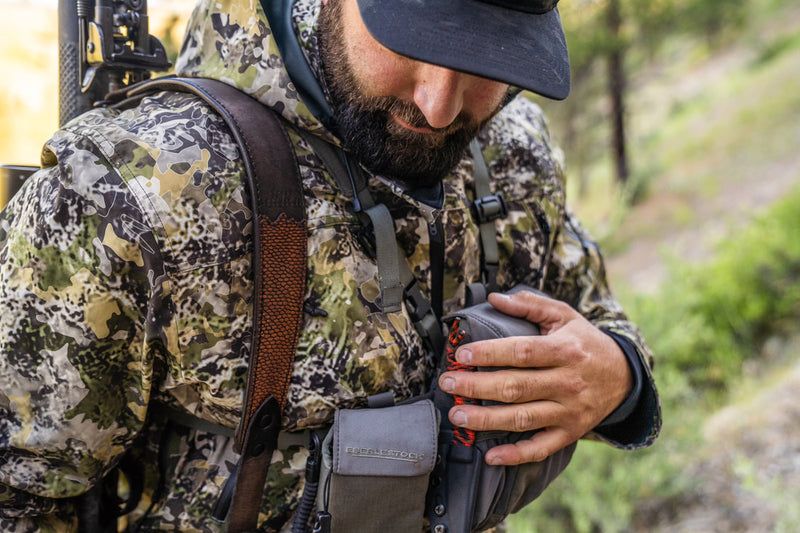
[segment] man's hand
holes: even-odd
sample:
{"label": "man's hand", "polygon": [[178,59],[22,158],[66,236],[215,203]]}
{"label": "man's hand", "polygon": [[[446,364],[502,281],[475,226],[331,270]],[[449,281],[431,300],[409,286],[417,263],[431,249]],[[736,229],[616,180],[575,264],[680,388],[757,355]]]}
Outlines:
{"label": "man's hand", "polygon": [[542,460],[588,433],[624,401],[632,386],[632,375],[625,355],[613,339],[601,331],[565,303],[526,291],[511,295],[491,294],[488,299],[495,308],[509,315],[523,317],[539,326],[542,336],[516,337],[475,342],[459,347],[455,357],[460,363],[481,367],[513,367],[491,372],[445,372],[438,381],[442,390],[469,398],[495,401],[507,404],[487,406],[459,405],[450,409],[449,418],[455,425],[475,430],[507,430],[519,432],[541,428],[532,438],[493,448],[486,454],[486,463],[510,465]]}

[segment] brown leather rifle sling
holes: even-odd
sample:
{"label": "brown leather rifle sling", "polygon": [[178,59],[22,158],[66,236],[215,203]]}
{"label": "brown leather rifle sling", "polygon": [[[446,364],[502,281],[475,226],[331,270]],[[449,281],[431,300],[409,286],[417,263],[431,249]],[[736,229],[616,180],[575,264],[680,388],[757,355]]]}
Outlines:
{"label": "brown leather rifle sling", "polygon": [[232,502],[228,514],[228,533],[238,533],[256,529],[268,469],[280,431],[282,409],[285,405],[302,318],[307,264],[307,225],[302,186],[292,144],[277,114],[248,95],[219,81],[199,78],[160,78],[141,83],[125,92],[128,98],[139,98],[156,90],[188,92],[198,95],[221,115],[240,149],[251,194],[254,220],[254,256],[253,267],[255,283],[253,336],[242,416],[235,437],[235,449],[240,456]]}

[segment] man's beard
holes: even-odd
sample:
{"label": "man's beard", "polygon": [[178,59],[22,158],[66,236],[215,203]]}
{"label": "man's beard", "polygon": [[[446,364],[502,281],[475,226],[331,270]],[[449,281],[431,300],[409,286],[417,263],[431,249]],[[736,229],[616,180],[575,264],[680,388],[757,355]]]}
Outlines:
{"label": "man's beard", "polygon": [[423,114],[415,105],[391,96],[366,96],[351,68],[343,40],[342,13],[342,2],[333,0],[322,7],[319,22],[319,42],[324,74],[333,115],[334,126],[345,150],[353,154],[360,163],[372,172],[401,182],[411,189],[430,187],[440,182],[462,159],[465,149],[489,119],[479,122],[463,112],[447,127],[429,134],[412,131],[398,124],[391,116],[395,116],[413,127],[430,128]]}

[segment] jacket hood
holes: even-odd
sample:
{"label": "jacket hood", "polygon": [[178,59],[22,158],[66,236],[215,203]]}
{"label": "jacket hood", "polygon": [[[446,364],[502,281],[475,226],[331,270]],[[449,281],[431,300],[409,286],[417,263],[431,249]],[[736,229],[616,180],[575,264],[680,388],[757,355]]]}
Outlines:
{"label": "jacket hood", "polygon": [[327,122],[329,113],[327,100],[317,80],[322,79],[316,43],[316,22],[322,0],[272,1],[264,0],[269,16],[259,0],[200,0],[189,19],[183,45],[175,66],[176,75],[216,79],[238,88],[277,112],[292,124],[315,133],[338,145],[337,140],[323,124]]}

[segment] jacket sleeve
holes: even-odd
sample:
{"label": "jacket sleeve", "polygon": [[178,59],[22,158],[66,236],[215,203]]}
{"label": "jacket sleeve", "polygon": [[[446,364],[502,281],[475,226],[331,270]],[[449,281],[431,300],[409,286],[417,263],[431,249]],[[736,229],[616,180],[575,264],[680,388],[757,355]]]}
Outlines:
{"label": "jacket sleeve", "polygon": [[154,358],[160,339],[153,310],[161,280],[155,242],[119,176],[89,142],[78,136],[62,132],[52,140],[42,159],[49,166],[33,175],[0,215],[0,531],[71,531],[76,526],[73,499],[85,492],[112,468],[143,425],[151,388]]}
{"label": "jacket sleeve", "polygon": [[567,209],[557,230],[545,280],[544,289],[547,293],[570,304],[597,327],[612,337],[620,346],[626,354],[636,382],[634,389],[635,398],[623,403],[624,413],[615,412],[587,437],[604,441],[619,448],[634,449],[649,446],[658,435],[661,425],[660,403],[652,376],[653,357],[637,326],[628,320],[620,305],[612,295],[607,283],[604,263],[599,248],[569,210]]}

